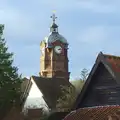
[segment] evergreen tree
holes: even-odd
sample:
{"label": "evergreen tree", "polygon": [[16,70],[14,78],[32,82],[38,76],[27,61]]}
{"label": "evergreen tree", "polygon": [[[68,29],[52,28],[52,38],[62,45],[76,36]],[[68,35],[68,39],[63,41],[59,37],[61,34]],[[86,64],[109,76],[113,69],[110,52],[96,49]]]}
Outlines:
{"label": "evergreen tree", "polygon": [[14,66],[13,65],[13,53],[9,53],[8,51],[8,47],[6,46],[6,42],[4,38],[3,40],[2,34],[3,36],[4,25],[1,25],[0,23],[0,112],[14,102],[15,104],[20,96],[20,86],[21,82],[22,78],[21,80],[21,75],[18,74],[18,68]]}

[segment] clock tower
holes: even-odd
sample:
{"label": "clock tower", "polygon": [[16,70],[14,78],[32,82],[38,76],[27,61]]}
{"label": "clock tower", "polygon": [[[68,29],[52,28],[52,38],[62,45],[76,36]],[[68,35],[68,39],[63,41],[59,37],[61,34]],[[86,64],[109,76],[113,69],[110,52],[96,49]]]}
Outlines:
{"label": "clock tower", "polygon": [[41,53],[40,62],[40,76],[43,77],[51,78],[54,77],[59,78],[63,78],[69,81],[69,77],[70,73],[68,70],[68,43],[66,39],[61,35],[59,34],[58,30],[58,26],[55,22],[56,18],[57,18],[54,13],[51,17],[53,21],[51,26],[50,27],[50,34],[41,41],[40,46]]}

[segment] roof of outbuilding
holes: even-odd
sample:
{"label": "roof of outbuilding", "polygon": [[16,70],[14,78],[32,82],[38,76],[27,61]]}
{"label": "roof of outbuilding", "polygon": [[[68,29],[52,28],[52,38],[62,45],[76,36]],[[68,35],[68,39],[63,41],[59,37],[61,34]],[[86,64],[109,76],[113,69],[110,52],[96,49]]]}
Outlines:
{"label": "roof of outbuilding", "polygon": [[74,106],[73,109],[76,109],[78,105],[81,101],[91,81],[93,76],[95,73],[95,72],[97,69],[100,63],[102,63],[109,72],[114,79],[114,81],[115,79],[117,83],[120,84],[120,58],[119,56],[104,54],[101,52],[100,52],[97,57],[95,63],[92,68],[90,73],[81,91],[81,92],[78,96],[78,98],[77,98]]}
{"label": "roof of outbuilding", "polygon": [[21,93],[20,102],[22,103],[19,103],[23,106],[26,99],[29,93],[30,89],[32,85],[32,84],[31,80],[25,77],[24,79],[23,77],[23,81],[21,85]]}
{"label": "roof of outbuilding", "polygon": [[85,108],[81,108],[75,111],[73,111],[67,115],[64,119],[65,120],[110,120],[107,118],[116,118],[115,120],[119,120],[118,118],[120,118],[120,106],[96,106],[98,107]]}
{"label": "roof of outbuilding", "polygon": [[56,104],[58,98],[61,94],[61,85],[66,86],[70,85],[72,84],[63,78],[44,78],[36,76],[32,76],[33,79],[40,90],[42,92],[44,99],[49,107],[49,108],[53,108],[57,105]]}

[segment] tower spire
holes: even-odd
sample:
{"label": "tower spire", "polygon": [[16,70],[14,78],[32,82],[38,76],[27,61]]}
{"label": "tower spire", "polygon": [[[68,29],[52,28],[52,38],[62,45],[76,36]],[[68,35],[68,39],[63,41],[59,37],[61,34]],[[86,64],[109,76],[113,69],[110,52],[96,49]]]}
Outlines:
{"label": "tower spire", "polygon": [[54,11],[52,16],[51,17],[53,21],[54,24],[56,22],[54,21],[58,18],[55,16],[55,11]]}
{"label": "tower spire", "polygon": [[50,31],[53,32],[58,32],[58,27],[56,23],[55,24],[55,20],[58,18],[55,16],[55,11],[54,11],[52,16],[51,17],[53,21],[52,26],[51,24]]}

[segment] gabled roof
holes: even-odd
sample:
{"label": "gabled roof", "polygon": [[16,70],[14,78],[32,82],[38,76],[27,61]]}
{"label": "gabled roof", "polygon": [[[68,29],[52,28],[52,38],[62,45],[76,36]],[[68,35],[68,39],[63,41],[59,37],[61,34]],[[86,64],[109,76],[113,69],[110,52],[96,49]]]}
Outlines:
{"label": "gabled roof", "polygon": [[[114,117],[114,120],[119,120],[120,116],[120,106],[100,106],[98,107],[82,108],[79,109],[75,111],[73,111],[66,116],[63,120],[113,120]],[[108,119],[111,118],[113,119]]]}
{"label": "gabled roof", "polygon": [[27,78],[23,78],[23,81],[21,85],[21,91],[22,93],[20,99],[22,107],[23,106],[25,101],[26,100],[29,93],[30,89],[32,85],[32,84],[31,80]]}
{"label": "gabled roof", "polygon": [[93,66],[92,70],[91,71],[83,87],[80,94],[79,94],[74,106],[73,109],[76,109],[77,106],[81,101],[84,95],[84,94],[86,91],[89,85],[94,74],[97,69],[99,64],[102,63],[112,76],[116,81],[119,85],[120,83],[120,57],[112,55],[105,54],[104,55],[101,51],[98,55],[94,65]]}
{"label": "gabled roof", "polygon": [[61,93],[61,86],[59,85],[67,85],[67,86],[72,84],[63,78],[44,78],[36,76],[32,76],[31,78],[33,79],[40,90],[42,92],[43,96],[43,97],[49,108],[55,108],[56,104],[56,102]]}

